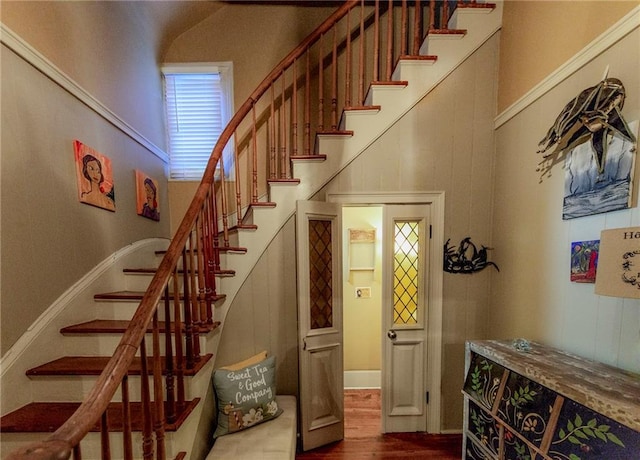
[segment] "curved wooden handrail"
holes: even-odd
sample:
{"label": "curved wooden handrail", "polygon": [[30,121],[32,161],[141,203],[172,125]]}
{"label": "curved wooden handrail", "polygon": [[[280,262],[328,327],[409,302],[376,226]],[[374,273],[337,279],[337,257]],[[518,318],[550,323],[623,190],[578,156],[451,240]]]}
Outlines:
{"label": "curved wooden handrail", "polygon": [[[215,198],[216,175],[225,149],[245,120],[252,121],[253,143],[256,137],[256,105],[281,77],[283,93],[281,107],[284,111],[284,73],[300,62],[313,45],[320,43],[319,68],[324,63],[322,37],[333,29],[333,50],[324,50],[332,55],[333,89],[330,104],[334,112],[330,117],[335,118],[336,54],[338,46],[335,35],[336,25],[356,6],[361,5],[360,24],[354,31],[347,25],[346,48],[350,49],[352,36],[364,37],[364,0],[346,0],[329,17],[273,68],[236,112],[221,134],[213,149],[202,179],[187,210],[132,319],[109,362],[84,400],[76,411],[62,426],[43,441],[14,451],[6,458],[12,460],[55,460],[69,458],[74,451],[79,458],[79,442],[100,422],[119,386],[126,378],[133,359],[140,348],[151,324],[154,325],[154,350],[157,354],[157,310],[164,297],[166,317],[170,309],[169,287],[173,278],[173,290],[177,288],[178,264],[182,257],[182,272],[198,278],[191,283],[199,285],[200,293],[191,292],[195,300],[185,299],[185,303],[210,303],[212,279],[219,261],[217,254],[218,220],[223,221],[224,239],[227,232],[226,211],[219,217]],[[376,37],[373,78],[378,84],[378,61],[383,62],[377,54],[378,42],[379,13],[386,8],[390,19],[393,2],[384,0],[367,1],[375,10],[375,33]],[[402,1],[403,34],[401,41],[411,41],[417,44],[424,37],[418,12],[424,4],[414,0],[415,8],[413,37],[406,37],[407,1]],[[363,86],[363,59],[364,47],[361,43],[358,87]],[[181,355],[177,343],[182,341],[180,328],[176,327],[176,355]],[[320,112],[318,126],[323,127],[322,112],[323,96],[320,88]],[[358,89],[358,107],[363,104],[363,88]],[[199,262],[185,262],[188,253],[192,260],[196,251]],[[235,216],[241,221],[239,197]],[[258,205],[254,189],[251,205]],[[309,58],[307,53],[307,86],[308,88]],[[430,0],[429,9],[433,11],[435,0]],[[295,82],[289,92],[295,93],[297,87]],[[385,59],[391,64],[392,57],[388,54]],[[390,64],[387,64],[387,73],[390,79]],[[332,129],[336,131],[336,123],[332,119]],[[322,88],[322,72],[318,79]],[[274,111],[273,95],[270,110]],[[351,84],[349,80],[346,85],[348,92]],[[310,110],[307,106],[303,112],[308,114]],[[222,184],[224,187],[224,172],[222,172]],[[173,301],[179,303],[177,294]],[[307,125],[305,137],[309,137]],[[191,327],[187,324],[187,336]],[[195,244],[192,236],[197,234]],[[418,46],[413,45],[415,54]],[[293,71],[295,81],[297,73]],[[345,100],[350,101],[350,95]]]}
{"label": "curved wooden handrail", "polygon": [[341,6],[276,66],[242,105],[223,131],[213,150],[200,184],[179,226],[128,327],[108,364],[99,377],[87,396],[76,411],[63,425],[44,441],[17,450],[10,454],[6,459],[57,460],[69,458],[73,449],[99,421],[112,399],[127,372],[152,320],[165,288],[176,267],[199,215],[202,210],[213,187],[217,165],[227,144],[240,124],[249,113],[256,102],[271,86],[284,71],[303,54],[310,44],[316,41],[352,8],[359,4],[359,0],[348,0]]}

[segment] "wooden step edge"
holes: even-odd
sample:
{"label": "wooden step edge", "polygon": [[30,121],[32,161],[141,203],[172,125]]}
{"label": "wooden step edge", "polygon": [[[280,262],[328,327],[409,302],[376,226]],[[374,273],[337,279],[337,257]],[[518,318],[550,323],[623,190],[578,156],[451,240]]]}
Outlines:
{"label": "wooden step edge", "polygon": [[423,62],[434,63],[437,61],[438,57],[435,55],[401,55],[398,59],[398,61],[402,61]]}
{"label": "wooden step edge", "polygon": [[[3,416],[0,420],[0,432],[5,433],[51,433],[55,431],[67,421],[80,406],[80,402],[33,402]],[[195,398],[190,401],[185,401],[184,407],[177,407],[177,413],[174,421],[165,421],[165,431],[177,431],[200,402],[200,398]],[[123,432],[122,403],[112,401],[107,408],[107,416],[110,432]],[[142,403],[133,401],[130,405],[131,415],[131,427],[133,431],[138,432],[142,431]],[[100,423],[98,423],[89,431],[100,432]],[[169,413],[167,404],[165,402],[165,414]],[[151,411],[155,412],[155,405],[151,403]]]}
{"label": "wooden step edge", "polygon": [[476,2],[472,3],[466,2],[458,2],[457,7],[458,8],[462,9],[475,10],[484,10],[482,9],[490,10],[495,9],[497,5],[494,3],[482,3]]}
{"label": "wooden step edge", "polygon": [[249,207],[254,208],[272,208],[276,207],[277,204],[273,202],[253,202],[249,204]]}
{"label": "wooden step edge", "polygon": [[310,154],[308,155],[298,155],[290,156],[290,160],[295,162],[296,161],[325,161],[328,155],[324,154]]}
{"label": "wooden step edge", "polygon": [[[60,329],[60,333],[64,335],[104,334],[123,334],[127,329],[131,322],[127,320],[107,320],[97,319],[64,327]],[[214,330],[220,326],[220,322],[216,321],[211,323],[199,324],[193,325],[193,329],[200,334],[205,334]],[[159,333],[166,333],[166,323],[163,321],[159,321]],[[175,329],[175,322],[171,321],[169,328],[172,333]],[[185,325],[181,322],[181,329],[185,331]],[[152,333],[152,328],[148,327],[147,333]]]}
{"label": "wooden step edge", "polygon": [[[134,274],[154,274],[158,271],[156,268],[138,268],[136,269],[128,268],[123,269],[123,273]],[[219,269],[214,271],[214,275],[225,276],[230,276],[235,275],[235,271],[227,269]],[[184,274],[186,272],[180,268],[177,272],[180,274]],[[190,269],[186,273],[191,273]],[[194,273],[198,273],[197,269]]]}
{"label": "wooden step edge", "polygon": [[174,459],[175,460],[184,460],[186,457],[187,452],[179,452]]}
{"label": "wooden step edge", "polygon": [[316,132],[317,137],[318,136],[342,136],[349,137],[354,135],[353,131],[349,130],[323,130],[325,131],[320,131]]}
{"label": "wooden step edge", "polygon": [[459,37],[463,36],[467,34],[467,29],[429,29],[427,36],[444,36]]}
{"label": "wooden step edge", "polygon": [[[99,300],[120,301],[141,301],[145,293],[144,291],[115,291],[117,292],[99,293],[94,295],[94,300],[101,301]],[[214,302],[220,301],[226,299],[226,294],[216,294],[211,297],[211,300]],[[170,295],[168,300],[173,300],[175,296]],[[180,300],[184,300],[184,296],[180,295]],[[161,296],[161,300],[164,300],[164,296],[165,295]]]}
{"label": "wooden step edge", "polygon": [[269,184],[280,184],[293,185],[297,185],[300,183],[300,179],[296,178],[278,178],[274,179],[268,179],[267,182]]}
{"label": "wooden step edge", "polygon": [[[25,374],[29,377],[56,376],[97,376],[101,374],[111,358],[110,356],[66,356],[27,370]],[[184,369],[184,376],[195,376],[212,358],[213,354],[207,354],[201,356],[194,364],[193,368],[188,368]],[[128,371],[128,375],[141,375],[141,358],[135,357]],[[166,375],[166,360],[162,356],[162,369],[163,375]],[[152,357],[147,358],[149,369],[152,369]],[[175,357],[174,359],[174,369],[177,368]]]}
{"label": "wooden step edge", "polygon": [[370,86],[378,86],[385,87],[383,86],[392,87],[404,87],[408,86],[408,81],[375,81],[371,82]]}
{"label": "wooden step edge", "polygon": [[379,105],[372,105],[370,106],[350,106],[344,107],[343,111],[369,111],[373,112],[376,111],[376,112],[381,110],[381,106]]}
{"label": "wooden step edge", "polygon": [[[219,246],[213,249],[222,252],[233,252],[246,253],[248,248],[230,246]],[[238,231],[238,230],[247,228],[249,227],[240,226],[236,225],[231,227],[226,231],[229,233],[233,233]],[[167,252],[162,250],[160,251],[155,251],[155,255],[163,255]],[[225,232],[221,231],[217,235],[222,236]],[[251,225],[252,229],[257,229],[257,226],[252,226]],[[194,253],[198,253],[197,249],[194,249]]]}

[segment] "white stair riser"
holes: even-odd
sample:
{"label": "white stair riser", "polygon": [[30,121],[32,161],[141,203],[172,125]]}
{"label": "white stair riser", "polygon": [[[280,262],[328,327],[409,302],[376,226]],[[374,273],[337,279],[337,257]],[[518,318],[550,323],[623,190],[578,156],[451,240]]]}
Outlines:
{"label": "white stair riser", "polygon": [[[31,378],[34,401],[65,402],[81,402],[90,391],[97,380],[98,376],[43,376]],[[207,384],[210,380],[210,375],[202,375],[202,372],[197,375],[185,377],[185,398],[189,400],[201,396],[192,392],[194,380],[204,380]],[[140,375],[130,375],[128,380],[129,396],[129,400],[133,402],[141,400]],[[117,402],[121,402],[121,387],[119,387],[112,401]],[[153,378],[149,376],[149,385],[152,398],[154,393],[153,386]],[[163,375],[163,387],[165,384],[165,378]]]}
{"label": "white stair riser", "polygon": [[[123,334],[111,333],[106,334],[65,334],[63,354],[67,356],[111,356],[120,342]],[[149,333],[145,338],[146,351],[148,356],[152,356],[153,344],[153,336]],[[165,356],[165,334],[160,333],[160,346],[161,354]],[[200,336],[199,341],[202,350],[206,345],[206,340],[204,336]],[[135,355],[137,356],[141,355],[139,351]],[[183,344],[185,341],[183,337]]]}

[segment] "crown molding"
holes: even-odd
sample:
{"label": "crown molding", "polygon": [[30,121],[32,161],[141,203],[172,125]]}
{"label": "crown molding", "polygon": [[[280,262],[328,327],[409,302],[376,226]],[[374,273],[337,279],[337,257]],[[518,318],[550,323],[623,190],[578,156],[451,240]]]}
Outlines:
{"label": "crown molding", "polygon": [[126,135],[156,156],[166,164],[168,164],[169,158],[167,153],[148,139],[107,107],[71,78],[4,24],[0,22],[0,42],[61,87]]}
{"label": "crown molding", "polygon": [[549,75],[536,86],[497,116],[494,120],[494,128],[497,129],[530,105],[603,52],[640,26],[640,5],[631,11],[615,24]]}

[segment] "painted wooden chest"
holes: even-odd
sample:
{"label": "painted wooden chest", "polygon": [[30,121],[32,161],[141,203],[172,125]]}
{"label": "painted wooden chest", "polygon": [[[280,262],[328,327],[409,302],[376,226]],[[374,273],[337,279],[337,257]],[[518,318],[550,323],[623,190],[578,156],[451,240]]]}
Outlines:
{"label": "painted wooden chest", "polygon": [[618,460],[640,460],[640,376],[536,343],[518,351],[511,341],[472,341],[466,343],[466,374],[464,386],[464,419],[463,458],[468,460],[485,459],[526,460],[582,460],[595,459]]}

